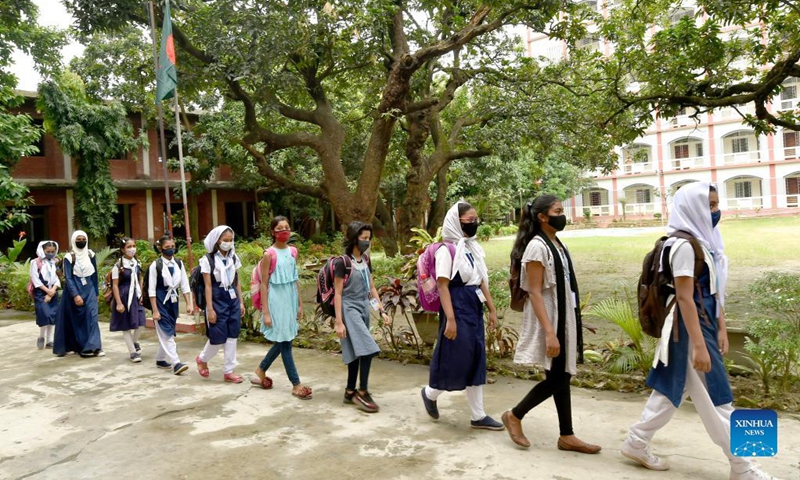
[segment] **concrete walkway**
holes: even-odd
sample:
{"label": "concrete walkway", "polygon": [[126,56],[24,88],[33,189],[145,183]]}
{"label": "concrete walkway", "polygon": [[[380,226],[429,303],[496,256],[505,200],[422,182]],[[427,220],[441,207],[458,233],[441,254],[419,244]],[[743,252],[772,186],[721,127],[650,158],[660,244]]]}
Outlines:
{"label": "concrete walkway", "polygon": [[[2,479],[359,479],[599,479],[726,480],[729,474],[725,457],[706,435],[691,405],[684,406],[653,444],[656,451],[668,457],[673,467],[667,472],[649,472],[622,458],[617,451],[629,425],[639,417],[645,396],[575,389],[573,396],[574,420],[578,436],[604,446],[603,452],[593,457],[556,450],[557,424],[553,402],[546,402],[526,417],[524,426],[533,445],[528,451],[515,448],[505,432],[474,431],[469,428],[469,412],[463,392],[440,397],[441,419],[437,422],[426,417],[418,392],[427,380],[427,367],[384,361],[375,361],[370,389],[383,410],[371,416],[341,403],[346,372],[338,355],[296,348],[295,356],[302,380],[314,388],[314,400],[302,401],[290,396],[290,386],[279,361],[273,366],[274,390],[264,391],[247,383],[236,385],[222,383],[221,356],[211,361],[212,378],[201,379],[192,362],[205,340],[193,333],[178,336],[180,358],[193,368],[178,378],[154,366],[155,338],[151,331],[142,338],[144,363],[131,364],[120,336],[103,331],[106,358],[55,357],[49,352],[35,350],[36,328],[32,322],[0,320],[0,343],[5,347],[0,374],[0,473]],[[800,421],[783,415],[780,422],[780,454],[775,458],[763,460],[764,468],[783,479],[800,479]],[[485,388],[486,411],[497,418],[520,399],[534,383],[501,377]],[[265,345],[245,344],[239,346],[240,373],[249,373],[265,354]]]}

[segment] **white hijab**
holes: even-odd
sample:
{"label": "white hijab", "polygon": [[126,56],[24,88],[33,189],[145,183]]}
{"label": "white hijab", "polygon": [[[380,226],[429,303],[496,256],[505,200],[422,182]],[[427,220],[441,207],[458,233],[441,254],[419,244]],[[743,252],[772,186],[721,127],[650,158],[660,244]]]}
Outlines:
{"label": "white hijab", "polygon": [[138,260],[134,257],[129,260],[123,255],[121,262],[122,268],[127,268],[131,270],[131,284],[128,292],[128,296],[126,304],[129,310],[135,293],[141,298],[141,294],[138,276],[138,268],[139,264]]}
{"label": "white hijab", "polygon": [[39,242],[36,252],[38,258],[42,260],[42,267],[40,270],[45,283],[50,287],[55,284],[60,284],[56,271],[56,257],[52,260],[48,260],[44,251],[44,245],[50,243],[55,243],[56,255],[59,250],[59,246],[57,242],[50,240],[47,240]]}
{"label": "white hijab", "polygon": [[485,262],[485,252],[479,244],[477,240],[477,236],[466,238],[462,232],[459,211],[459,205],[467,202],[459,201],[450,208],[446,215],[443,225],[442,236],[444,241],[452,243],[456,245],[456,250],[453,262],[453,268],[450,277],[451,281],[460,271],[462,280],[466,281],[471,275],[471,271],[473,267],[466,255],[467,248],[473,254],[474,260],[474,265],[484,282],[488,285],[488,273]]}
{"label": "white hijab", "polygon": [[[221,261],[215,261],[214,270],[215,276],[220,279],[222,286],[227,289],[231,286],[234,280],[236,273],[235,246],[231,250],[227,252],[227,257],[222,257],[227,259],[226,265],[223,265]],[[232,229],[226,225],[220,225],[210,231],[204,240],[204,245],[208,253],[213,253],[221,235],[226,231],[229,230],[233,233]]]}
{"label": "white hijab", "polygon": [[[95,269],[91,261],[91,254],[93,253],[88,247],[88,236],[85,231],[78,230],[73,233],[71,239],[71,245],[74,256],[73,273],[75,276],[82,277],[88,277],[95,273]],[[77,248],[76,243],[76,238],[83,235],[87,240],[87,246],[82,249]]]}
{"label": "white hijab", "polygon": [[[724,245],[719,228],[712,226],[711,213],[709,203],[710,184],[705,182],[694,182],[682,187],[675,195],[666,233],[670,235],[678,231],[684,231],[695,237],[705,247],[712,253],[717,273],[717,291],[720,305],[724,305],[725,291],[728,269],[727,258],[724,254]],[[674,244],[673,240],[665,245]]]}

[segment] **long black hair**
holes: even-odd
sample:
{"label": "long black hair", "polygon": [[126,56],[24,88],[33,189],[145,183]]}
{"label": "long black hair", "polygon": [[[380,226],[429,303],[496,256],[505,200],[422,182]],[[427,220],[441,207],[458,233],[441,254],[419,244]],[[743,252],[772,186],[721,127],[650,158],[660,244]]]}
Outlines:
{"label": "long black hair", "polygon": [[168,235],[165,235],[160,238],[154,243],[154,249],[157,253],[161,254],[162,247],[163,243],[170,240],[174,241],[175,240]]}
{"label": "long black hair", "polygon": [[559,201],[558,198],[552,195],[541,195],[531,202],[527,203],[522,212],[518,229],[517,235],[511,255],[512,259],[520,260],[523,256],[525,250],[528,244],[535,236],[541,232],[541,226],[538,218],[538,214],[542,213],[546,214],[555,203]]}
{"label": "long black hair", "polygon": [[[276,240],[275,234],[274,236],[274,231],[278,224],[283,221],[287,222],[288,225],[289,221],[287,217],[279,215],[273,218],[270,225],[270,234],[274,244]],[[290,227],[291,229],[291,224]]]}
{"label": "long black hair", "polygon": [[353,221],[348,225],[345,236],[344,243],[345,250],[347,255],[352,255],[353,249],[357,246],[359,237],[364,231],[369,231],[372,235],[373,231],[373,228],[371,224],[358,221]]}

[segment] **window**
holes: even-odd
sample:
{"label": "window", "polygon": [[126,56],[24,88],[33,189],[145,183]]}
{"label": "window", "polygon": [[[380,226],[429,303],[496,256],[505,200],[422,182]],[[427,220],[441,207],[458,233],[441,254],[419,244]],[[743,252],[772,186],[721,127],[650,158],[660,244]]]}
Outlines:
{"label": "window", "polygon": [[637,189],[635,193],[636,197],[636,203],[638,204],[651,203],[651,189]]}
{"label": "window", "polygon": [[700,142],[699,142],[695,144],[695,156],[697,157],[701,157],[704,155],[703,150],[703,144]]}
{"label": "window", "polygon": [[598,206],[602,205],[602,197],[601,192],[597,191],[594,191],[590,192],[590,206]]}
{"label": "window", "polygon": [[797,150],[796,148],[800,142],[800,132],[790,131],[784,131],[783,134],[784,158],[797,158]]}
{"label": "window", "polygon": [[790,78],[783,84],[780,96],[780,110],[794,110],[798,95],[798,78]]}
{"label": "window", "polygon": [[680,159],[689,158],[689,147],[688,143],[674,145],[674,159]]}
{"label": "window", "polygon": [[694,10],[690,8],[685,8],[677,11],[671,15],[670,19],[672,25],[674,25],[684,18],[690,17],[694,17]]}
{"label": "window", "polygon": [[789,177],[785,179],[786,191],[787,195],[796,195],[800,194],[800,177]]}
{"label": "window", "polygon": [[649,156],[650,152],[650,147],[641,145],[634,145],[624,149],[623,153],[624,163],[648,163],[650,160]]}
{"label": "window", "polygon": [[752,197],[752,181],[738,181],[734,183],[735,189],[735,198],[748,198]]}
{"label": "window", "polygon": [[41,134],[36,142],[32,143],[38,150],[38,152],[32,153],[28,156],[35,157],[46,157],[45,144],[45,135],[43,127],[43,119],[32,119],[31,123],[40,130]]}
{"label": "window", "polygon": [[782,88],[781,94],[781,100],[792,100],[797,98],[797,85],[787,85]]}

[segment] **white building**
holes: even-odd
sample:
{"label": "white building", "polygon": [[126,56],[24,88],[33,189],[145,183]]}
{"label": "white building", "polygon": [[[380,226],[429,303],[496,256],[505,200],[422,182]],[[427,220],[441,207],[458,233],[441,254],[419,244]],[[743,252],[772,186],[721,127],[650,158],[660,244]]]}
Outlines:
{"label": "white building", "polygon": [[[623,217],[623,207],[626,217],[649,218],[667,214],[675,191],[684,184],[695,181],[707,181],[718,186],[721,209],[744,214],[800,211],[800,133],[789,130],[779,130],[776,134],[756,137],[751,129],[742,124],[742,114],[754,113],[751,105],[727,108],[693,118],[693,111],[686,111],[674,118],[657,118],[645,134],[629,145],[616,149],[619,161],[616,169],[608,175],[599,171],[591,173],[597,185],[564,203],[570,216],[575,219],[583,218],[587,210],[600,221]],[[529,55],[557,62],[567,54],[566,44],[562,41],[551,39],[545,35],[528,32],[527,47]],[[768,106],[771,112],[798,109],[800,78],[789,78],[773,104]],[[578,47],[596,49],[610,55],[613,45],[590,36],[580,43]],[[695,12],[683,9],[676,15],[676,19]],[[736,35],[736,28],[731,28],[722,35]],[[590,5],[603,9],[602,3],[588,1]]]}

